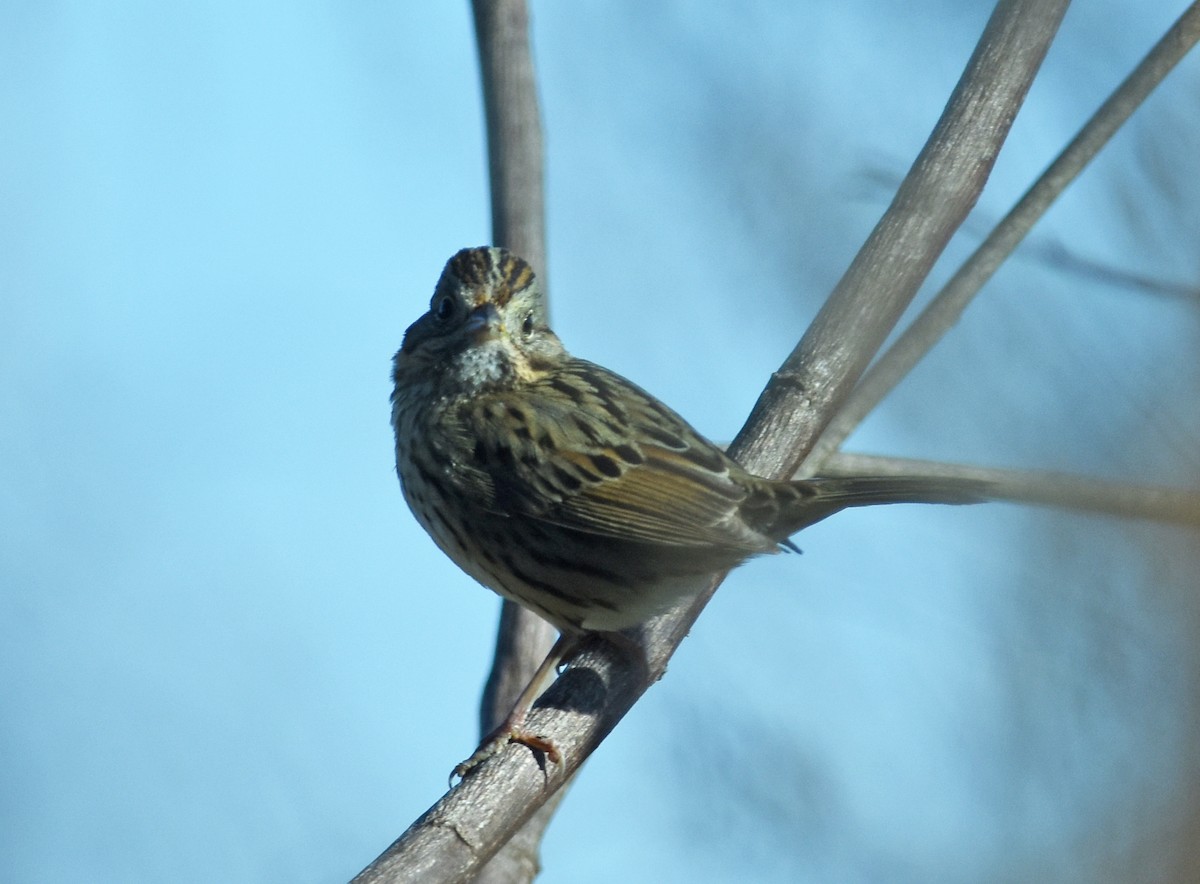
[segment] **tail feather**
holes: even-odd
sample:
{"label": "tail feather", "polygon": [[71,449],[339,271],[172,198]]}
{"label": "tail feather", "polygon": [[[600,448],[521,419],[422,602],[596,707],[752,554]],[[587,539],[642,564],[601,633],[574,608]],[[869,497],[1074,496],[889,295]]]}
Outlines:
{"label": "tail feather", "polygon": [[782,540],[846,508],[884,504],[908,503],[964,505],[983,502],[990,499],[987,482],[947,477],[853,477],[849,478],[818,478],[794,481],[785,486],[793,493],[781,495],[778,501],[780,508],[768,534]]}

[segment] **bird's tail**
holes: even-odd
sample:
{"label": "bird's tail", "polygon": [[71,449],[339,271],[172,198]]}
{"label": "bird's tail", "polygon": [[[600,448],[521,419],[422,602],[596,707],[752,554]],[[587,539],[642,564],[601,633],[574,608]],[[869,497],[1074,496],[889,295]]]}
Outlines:
{"label": "bird's tail", "polygon": [[[819,478],[773,483],[765,496],[754,495],[743,505],[743,515],[760,524],[764,533],[782,542],[795,533],[847,508],[883,504],[910,503],[959,505],[984,502],[993,496],[989,493],[989,483],[979,480],[945,477],[869,477]],[[753,511],[760,506],[761,518],[755,520]]]}

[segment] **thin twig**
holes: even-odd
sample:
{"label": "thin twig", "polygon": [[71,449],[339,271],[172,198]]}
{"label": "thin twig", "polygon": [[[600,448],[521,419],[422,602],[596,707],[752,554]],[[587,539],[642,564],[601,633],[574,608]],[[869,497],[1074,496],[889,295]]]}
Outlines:
{"label": "thin twig", "polygon": [[1092,512],[1121,517],[1178,524],[1194,527],[1200,526],[1200,491],[1190,491],[1164,486],[1137,485],[1051,471],[1015,470],[901,458],[837,452],[829,456],[820,472],[822,476],[927,476],[933,478],[950,478],[986,483],[990,497],[1000,500]]}
{"label": "thin twig", "polygon": [[[755,472],[782,476],[793,470],[874,353],[958,222],[976,199],[1001,143],[1061,19],[1066,0],[1000,0],[939,124],[911,173],[920,186],[906,184],[834,296],[835,303],[800,347],[764,393],[734,449]],[[666,662],[724,575],[697,584],[696,600],[649,622],[641,629],[647,662],[643,673],[613,644],[593,639],[537,703],[526,726],[552,740],[563,756],[560,764],[550,765],[523,746],[513,745],[483,764],[425,814],[356,880],[365,881],[417,880],[466,881],[573,772],[665,668]],[[795,409],[802,409],[802,421],[789,419]],[[798,378],[817,386],[796,388]],[[891,294],[900,279],[901,295]]]}
{"label": "thin twig", "polygon": [[828,457],[958,320],[971,300],[1049,207],[1200,38],[1200,2],[1193,2],[1149,53],[1101,107],[923,311],[867,373],[822,434],[805,467],[804,473],[823,472]]}

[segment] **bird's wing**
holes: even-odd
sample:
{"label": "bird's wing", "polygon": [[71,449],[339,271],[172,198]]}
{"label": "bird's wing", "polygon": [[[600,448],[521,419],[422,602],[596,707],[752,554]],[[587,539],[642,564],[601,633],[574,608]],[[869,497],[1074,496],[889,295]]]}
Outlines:
{"label": "bird's wing", "polygon": [[738,510],[748,493],[740,468],[672,411],[623,378],[590,363],[573,359],[568,365],[517,391],[488,394],[456,410],[454,432],[461,434],[455,449],[473,451],[471,462],[460,471],[464,489],[496,516],[524,516],[578,531],[627,540],[683,547],[718,547],[745,554],[773,549],[773,542],[745,525]]}

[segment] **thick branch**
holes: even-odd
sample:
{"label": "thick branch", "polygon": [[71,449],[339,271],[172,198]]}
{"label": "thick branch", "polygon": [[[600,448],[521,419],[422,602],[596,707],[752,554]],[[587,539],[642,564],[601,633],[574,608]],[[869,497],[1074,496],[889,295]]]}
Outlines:
{"label": "thick branch", "polygon": [[[955,227],[975,201],[1008,128],[1060,21],[1066,0],[1001,0],[938,126],[892,206],[808,335],[765,391],[732,450],[755,472],[778,476],[792,472],[882,342]],[[595,639],[539,701],[528,722],[529,728],[552,739],[563,755],[562,763],[541,768],[533,753],[515,744],[485,763],[439,801],[356,880],[365,881],[420,880],[465,881],[560,786],[665,668],[666,661],[722,578],[720,574],[698,587],[696,600],[645,624],[642,634],[649,669],[641,674],[615,646]]]}

